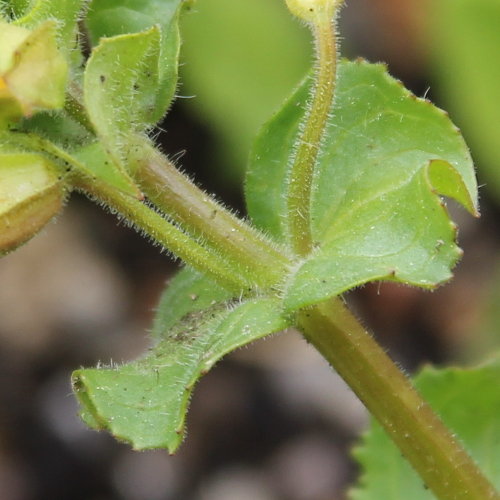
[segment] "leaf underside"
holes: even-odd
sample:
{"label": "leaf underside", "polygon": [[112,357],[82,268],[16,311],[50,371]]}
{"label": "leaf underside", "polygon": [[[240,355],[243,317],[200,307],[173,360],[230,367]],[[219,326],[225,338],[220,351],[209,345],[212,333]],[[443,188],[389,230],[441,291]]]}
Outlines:
{"label": "leaf underside", "polygon": [[[387,74],[385,65],[343,61],[339,64],[336,100],[321,148],[313,182],[310,220],[315,250],[296,266],[284,285],[285,308],[292,311],[321,301],[364,283],[375,280],[391,280],[431,288],[449,279],[453,267],[461,253],[455,242],[456,228],[450,220],[441,195],[453,198],[473,214],[477,213],[476,183],[471,158],[460,133],[444,112],[423,99],[418,99]],[[246,194],[249,213],[256,224],[279,240],[287,240],[286,198],[290,160],[310,94],[310,78],[306,80],[279,112],[263,127],[251,154],[246,185]]]}
{"label": "leaf underside", "polygon": [[[498,391],[498,381],[500,377],[500,357],[495,360],[478,368],[468,369],[449,368],[445,369],[426,368],[415,378],[416,385],[426,399],[442,418],[445,424],[460,437],[467,449],[493,484],[500,489],[500,421],[498,417],[500,406],[500,391]],[[404,459],[397,448],[379,425],[374,420],[361,445],[353,452],[363,469],[359,484],[351,493],[350,500],[432,500],[436,497],[427,489],[416,473]]]}
{"label": "leaf underside", "polygon": [[[118,439],[128,442],[136,449],[166,448],[173,453],[182,442],[187,408],[193,387],[198,379],[205,373],[224,355],[263,336],[282,330],[290,324],[282,313],[279,298],[256,298],[243,301],[235,300],[217,301],[223,294],[217,287],[211,289],[209,280],[187,269],[175,279],[174,287],[176,294],[162,317],[156,321],[155,330],[158,342],[143,359],[121,366],[103,369],[90,369],[76,371],[73,376],[73,384],[82,408],[81,416],[87,424],[96,429],[107,429]],[[183,313],[183,318],[179,320],[176,316]]]}

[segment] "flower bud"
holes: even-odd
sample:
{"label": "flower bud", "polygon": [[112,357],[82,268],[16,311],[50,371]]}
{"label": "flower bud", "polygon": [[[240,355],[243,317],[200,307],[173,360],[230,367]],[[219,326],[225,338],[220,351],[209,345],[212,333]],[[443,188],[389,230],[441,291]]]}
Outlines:
{"label": "flower bud", "polygon": [[57,48],[56,35],[56,27],[54,21],[47,21],[34,30],[29,30],[0,20],[0,126],[24,116],[31,116],[35,111],[61,108],[64,104],[68,69],[66,61]]}
{"label": "flower bud", "polygon": [[27,153],[18,153],[16,154],[0,154],[0,255],[10,252],[31,238],[38,232],[61,210],[65,196],[65,189],[55,169],[46,159],[39,155]]}
{"label": "flower bud", "polygon": [[328,15],[330,17],[332,16],[336,8],[342,4],[344,0],[285,0],[290,11],[296,16],[306,21],[310,22],[314,20],[318,14]]}

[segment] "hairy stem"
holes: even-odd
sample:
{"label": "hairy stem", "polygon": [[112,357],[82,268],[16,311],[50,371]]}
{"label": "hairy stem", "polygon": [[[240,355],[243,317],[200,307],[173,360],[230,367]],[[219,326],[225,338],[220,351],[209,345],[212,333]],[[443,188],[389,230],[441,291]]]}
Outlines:
{"label": "hairy stem", "polygon": [[263,234],[232,214],[194,184],[184,175],[166,158],[145,141],[138,143],[138,149],[135,153],[136,159],[132,168],[134,177],[143,191],[151,201],[197,239],[201,240],[233,263],[242,274],[259,286],[264,287],[272,286],[279,282],[286,272],[289,262],[285,251],[266,239]]}
{"label": "hairy stem", "polygon": [[336,64],[337,58],[336,35],[334,7],[325,9],[318,8],[316,12],[312,14],[310,23],[315,41],[317,62],[315,79],[310,102],[302,129],[299,138],[288,181],[287,210],[289,233],[294,250],[298,255],[305,256],[313,249],[313,242],[310,224],[310,211],[312,179],[320,148],[334,96],[336,79]]}
{"label": "hairy stem", "polygon": [[167,220],[154,210],[139,200],[99,181],[79,177],[74,181],[75,187],[102,201],[112,209],[116,211],[138,229],[148,235],[186,263],[215,280],[219,284],[229,290],[236,293],[246,292],[253,286],[252,282],[242,276],[228,263],[218,255],[208,250],[185,233],[175,225]]}
{"label": "hairy stem", "polygon": [[381,424],[430,489],[441,500],[499,500],[500,496],[458,442],[433,411],[412,386],[409,380],[390,359],[379,345],[352,315],[338,298],[299,313],[299,324],[307,340],[314,345],[344,379]]}

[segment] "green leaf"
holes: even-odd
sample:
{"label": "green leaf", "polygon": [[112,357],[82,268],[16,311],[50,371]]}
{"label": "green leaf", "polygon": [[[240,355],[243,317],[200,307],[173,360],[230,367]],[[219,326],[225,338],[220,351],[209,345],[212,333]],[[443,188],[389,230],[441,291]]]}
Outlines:
{"label": "green leaf", "polygon": [[178,22],[183,7],[189,3],[184,0],[95,0],[91,3],[86,22],[93,45],[97,45],[100,38],[128,34],[150,30],[154,26],[159,26],[160,32],[159,57],[154,70],[158,75],[158,91],[155,95],[156,99],[154,111],[151,116],[151,124],[159,121],[163,116],[174,98],[177,85],[180,42]]}
{"label": "green leaf", "polygon": [[186,267],[177,274],[168,284],[161,297],[155,317],[152,332],[153,338],[160,338],[179,321],[189,313],[206,309],[216,303],[231,299],[231,293],[220,287],[210,279],[190,268]]}
{"label": "green leaf", "polygon": [[56,21],[59,48],[63,51],[66,56],[69,56],[71,51],[76,48],[76,38],[78,31],[77,23],[86,2],[85,0],[36,0],[24,16],[17,19],[14,24],[28,28],[33,29],[45,21],[49,20]]}
{"label": "green leaf", "polygon": [[[438,369],[427,367],[415,378],[416,385],[426,399],[442,418],[445,424],[463,440],[464,445],[493,484],[500,489],[500,421],[499,417],[500,401],[500,392],[498,382],[500,378],[500,357],[478,368],[462,369],[456,368]],[[373,421],[370,430],[364,437],[362,445],[356,448],[354,453],[363,468],[359,486],[352,491],[350,496],[351,500],[431,500],[436,497],[425,488],[420,479],[379,425]]]}
{"label": "green leaf", "polygon": [[[368,281],[385,279],[431,288],[451,277],[450,269],[461,255],[455,243],[456,229],[451,222],[439,194],[454,198],[474,214],[477,210],[476,182],[470,155],[458,131],[443,112],[426,101],[415,97],[387,74],[384,66],[369,64],[363,61],[351,62],[343,61],[339,67],[336,101],[320,154],[314,181],[311,208],[311,224],[316,250],[297,266],[284,287],[286,308],[292,310],[319,302]],[[307,81],[263,129],[252,152],[247,180],[247,197],[249,213],[257,225],[281,240],[286,239],[286,189],[289,163],[309,94]]]}
{"label": "green leaf", "polygon": [[76,393],[82,407],[82,417],[87,424],[97,429],[107,429],[118,439],[128,442],[136,449],[167,448],[171,453],[177,449],[183,438],[186,411],[192,390],[197,380],[213,366],[223,355],[266,335],[286,328],[290,324],[281,312],[280,301],[274,298],[256,298],[241,302],[237,301],[217,303],[202,311],[195,311],[187,315],[164,335],[156,346],[142,359],[116,368],[79,370],[74,373],[73,382]]}
{"label": "green leaf", "polygon": [[496,0],[443,0],[428,4],[426,39],[430,44],[429,52],[438,84],[437,90],[443,100],[454,114],[470,145],[475,158],[489,190],[500,199],[500,175],[498,147],[500,124],[500,53],[498,49],[500,45],[500,2]]}

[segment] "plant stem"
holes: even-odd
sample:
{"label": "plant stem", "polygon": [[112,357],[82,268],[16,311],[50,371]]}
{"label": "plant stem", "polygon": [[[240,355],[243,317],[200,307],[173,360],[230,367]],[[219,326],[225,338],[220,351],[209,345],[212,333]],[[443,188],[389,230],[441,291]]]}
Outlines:
{"label": "plant stem", "polygon": [[117,212],[137,228],[165,247],[176,256],[180,258],[186,263],[215,280],[218,284],[233,292],[238,293],[247,292],[254,284],[242,276],[220,256],[208,250],[188,236],[184,232],[141,201],[95,179],[87,179],[80,175],[74,181],[75,187],[95,197]]}
{"label": "plant stem", "polygon": [[354,391],[369,410],[378,420],[433,493],[441,500],[499,500],[500,496],[458,442],[433,411],[412,386],[409,380],[390,359],[379,345],[342,303],[338,298],[299,313],[298,321],[306,339],[317,348]]}
{"label": "plant stem", "polygon": [[137,150],[129,158],[135,180],[151,201],[196,238],[211,246],[214,250],[233,262],[241,274],[253,281],[257,286],[268,287],[280,282],[290,263],[284,250],[267,240],[263,234],[232,214],[194,184],[184,175],[165,157],[146,141],[142,140],[137,146]]}
{"label": "plant stem", "polygon": [[312,180],[322,140],[333,101],[335,91],[337,51],[334,6],[330,8],[318,8],[312,16],[311,27],[314,36],[316,51],[316,73],[310,102],[299,139],[290,173],[287,200],[287,214],[291,241],[296,253],[302,256],[306,255],[313,249],[313,242],[310,224],[310,211]]}

